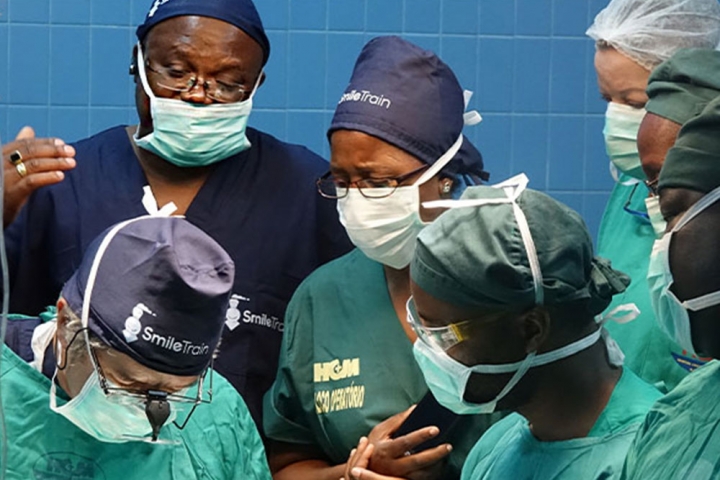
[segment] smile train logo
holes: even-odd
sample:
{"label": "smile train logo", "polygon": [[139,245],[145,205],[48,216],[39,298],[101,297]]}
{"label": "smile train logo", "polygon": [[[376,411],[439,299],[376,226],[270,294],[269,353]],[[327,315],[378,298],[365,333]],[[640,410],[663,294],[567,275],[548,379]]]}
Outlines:
{"label": "smile train logo", "polygon": [[141,317],[146,313],[151,315],[156,316],[148,307],[141,303],[139,303],[133,308],[131,316],[127,317],[123,332],[122,332],[127,342],[132,343],[138,340],[138,336],[142,329]]}
{"label": "smile train logo", "polygon": [[368,90],[364,90],[358,91],[354,89],[352,91],[344,93],[337,105],[347,102],[361,102],[379,106],[388,109],[391,107],[391,100],[381,95],[376,95]]}

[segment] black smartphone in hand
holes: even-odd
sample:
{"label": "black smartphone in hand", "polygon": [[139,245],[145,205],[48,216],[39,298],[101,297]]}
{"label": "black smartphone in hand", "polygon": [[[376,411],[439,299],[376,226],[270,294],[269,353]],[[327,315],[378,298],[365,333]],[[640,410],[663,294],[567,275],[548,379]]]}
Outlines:
{"label": "black smartphone in hand", "polygon": [[438,435],[418,445],[412,449],[410,453],[417,453],[437,446],[446,443],[449,432],[451,431],[460,416],[451,411],[439,404],[430,391],[421,399],[421,400],[399,428],[392,434],[391,438],[397,438],[423,428],[431,426],[436,426],[441,431]]}

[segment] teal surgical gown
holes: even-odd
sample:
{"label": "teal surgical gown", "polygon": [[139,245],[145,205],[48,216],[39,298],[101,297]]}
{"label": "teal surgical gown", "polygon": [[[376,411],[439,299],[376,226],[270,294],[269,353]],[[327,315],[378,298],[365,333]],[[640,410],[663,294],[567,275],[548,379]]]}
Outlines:
{"label": "teal surgical gown", "polygon": [[[630,200],[628,208],[640,212],[646,213],[644,200],[647,196],[647,188],[642,184],[628,186],[617,183],[614,188],[602,219],[598,240],[598,255],[612,261],[613,267],[629,275],[633,281],[625,292],[614,297],[608,311],[621,304],[634,303],[641,311],[640,316],[631,322],[623,324],[608,322],[606,327],[626,355],[625,364],[647,382],[654,385],[664,392],[671,390],[692,370],[704,362],[681,349],[659,329],[652,308],[647,280],[647,273],[650,255],[655,237],[653,229],[648,220],[626,212],[623,207]],[[631,177],[622,176],[620,180],[625,181]]]}
{"label": "teal surgical gown", "polygon": [[707,480],[720,478],[720,362],[713,361],[691,373],[670,393],[661,399],[651,408],[628,453],[622,477],[623,480],[686,480]]}
{"label": "teal surgical gown", "polygon": [[199,405],[183,431],[173,426],[165,426],[162,431],[176,443],[161,445],[141,442],[113,443],[100,442],[82,431],[64,417],[49,408],[50,380],[16,355],[8,347],[3,346],[0,382],[6,424],[8,456],[6,475],[7,480],[122,480],[141,479],[164,480],[229,480],[233,479],[264,480],[271,479],[260,438],[246,406],[233,387],[218,374],[214,374],[212,403]]}
{"label": "teal surgical gown", "polygon": [[606,406],[587,437],[562,441],[546,442],[537,440],[530,431],[527,420],[519,414],[512,414],[491,427],[472,450],[463,469],[462,480],[607,480],[619,478],[626,453],[647,412],[660,395],[657,390],[640,379],[628,369],[624,370]]}
{"label": "teal surgical gown", "polygon": [[[281,350],[278,375],[274,384],[266,395],[264,407],[264,425],[267,436],[278,441],[314,446],[320,449],[333,464],[344,463],[362,435],[368,435],[374,426],[418,402],[428,391],[422,374],[414,359],[411,343],[401,325],[390,299],[382,265],[369,259],[356,250],[320,268],[303,282],[291,300],[285,320],[286,327]],[[458,479],[466,455],[491,422],[491,416],[480,415],[465,418],[451,431],[448,440],[454,447],[442,479]]]}

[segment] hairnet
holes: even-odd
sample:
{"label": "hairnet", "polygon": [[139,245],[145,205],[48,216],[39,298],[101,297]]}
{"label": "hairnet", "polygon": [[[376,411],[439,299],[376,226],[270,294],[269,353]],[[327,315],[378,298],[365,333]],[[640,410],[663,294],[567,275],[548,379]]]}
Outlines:
{"label": "hairnet", "polygon": [[[434,54],[396,36],[386,36],[373,39],[365,45],[357,60],[349,83],[336,108],[328,133],[328,138],[336,130],[341,129],[358,131],[374,136],[407,152],[426,164],[433,164],[454,144],[462,133],[464,125],[465,102],[462,88],[452,70]],[[482,179],[487,179],[481,155],[468,139],[464,138],[463,144],[453,161],[441,171],[449,174],[472,175]]]}
{"label": "hairnet", "polygon": [[660,174],[658,188],[685,188],[707,193],[720,186],[720,97],[716,97],[700,114],[686,123],[679,132],[675,145],[668,152]]}
{"label": "hairnet", "polygon": [[[105,343],[147,367],[160,372],[177,375],[198,375],[208,366],[220,339],[234,278],[234,264],[225,250],[204,232],[180,217],[142,217],[106,230],[88,248],[78,269],[63,287],[62,296],[75,314],[81,313],[93,265],[100,253],[94,284],[91,291],[88,328]],[[107,237],[110,241],[103,252],[102,245]]]}
{"label": "hairnet", "polygon": [[692,118],[699,114],[710,101],[720,95],[720,51],[707,49],[684,49],[679,51],[668,60],[664,62],[653,71],[648,82],[647,92],[649,99],[646,105],[647,111],[682,125]]}
{"label": "hairnet", "polygon": [[720,5],[717,0],[613,0],[595,18],[594,22],[586,34],[597,41],[604,41],[645,68],[650,70],[673,55],[680,48],[716,48],[720,42]]}
{"label": "hairnet", "polygon": [[[422,289],[439,299],[460,307],[523,308],[537,304],[534,278],[529,256],[511,203],[455,208],[447,211],[420,233],[415,256],[411,266],[411,277]],[[525,215],[536,251],[542,278],[543,305],[557,305],[580,300],[588,300],[588,314],[595,315],[603,311],[609,304],[613,295],[623,291],[630,281],[626,275],[612,269],[608,261],[593,257],[592,241],[581,217],[568,207],[540,192],[525,189],[518,198],[517,204]],[[485,186],[469,187],[461,199],[501,199],[507,197],[503,189]]]}
{"label": "hairnet", "polygon": [[193,15],[214,18],[227,22],[241,29],[260,45],[263,51],[263,65],[267,62],[270,52],[270,44],[265,32],[261,19],[252,0],[154,0],[143,23],[136,29],[136,35],[141,42],[152,28],[163,21],[175,17]]}

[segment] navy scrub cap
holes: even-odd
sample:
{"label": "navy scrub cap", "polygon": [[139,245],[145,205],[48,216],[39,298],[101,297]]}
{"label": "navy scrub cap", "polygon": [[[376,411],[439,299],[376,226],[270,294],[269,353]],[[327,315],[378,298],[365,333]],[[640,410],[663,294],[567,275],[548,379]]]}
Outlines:
{"label": "navy scrub cap", "polygon": [[267,62],[270,52],[270,44],[265,32],[261,19],[252,0],[154,0],[143,23],[138,27],[136,32],[138,39],[142,42],[152,27],[165,20],[175,17],[193,15],[215,18],[231,24],[241,29],[257,42],[263,50],[263,65]]}
{"label": "navy scrub cap", "polygon": [[[234,279],[234,264],[223,248],[201,230],[180,217],[141,217],[123,225],[111,239],[100,261],[91,295],[88,328],[105,343],[151,369],[168,374],[189,376],[201,374],[209,364],[220,339]],[[92,265],[104,239],[116,226],[107,230],[92,243],[85,254],[79,268],[63,287],[62,295],[71,310],[80,316]]]}
{"label": "navy scrub cap", "polygon": [[[434,54],[396,36],[376,37],[365,45],[357,60],[349,83],[337,106],[328,133],[328,139],[333,132],[340,129],[359,131],[376,137],[405,151],[427,164],[433,164],[456,142],[463,129],[465,105],[463,90],[451,69]],[[452,162],[442,171],[453,174],[469,174],[484,180],[488,179],[481,154],[465,137],[462,146]]]}

